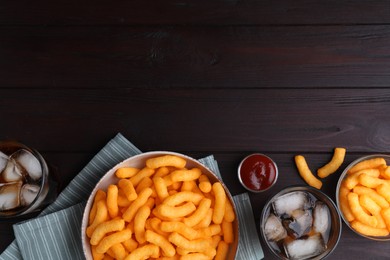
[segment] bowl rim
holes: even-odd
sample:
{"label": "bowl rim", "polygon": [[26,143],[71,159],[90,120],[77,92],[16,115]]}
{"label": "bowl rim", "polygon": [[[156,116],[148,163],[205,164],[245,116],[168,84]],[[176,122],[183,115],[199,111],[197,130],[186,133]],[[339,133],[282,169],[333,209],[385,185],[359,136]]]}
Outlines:
{"label": "bowl rim", "polygon": [[335,244],[332,249],[329,250],[326,254],[322,256],[323,253],[310,259],[324,259],[331,255],[331,254],[336,248],[341,238],[342,228],[342,223],[340,214],[337,206],[331,198],[327,194],[322,191],[307,185],[292,185],[287,187],[286,187],[276,193],[269,198],[266,202],[262,210],[260,218],[260,227],[259,225],[261,235],[270,252],[279,259],[290,259],[288,258],[282,257],[273,250],[269,244],[267,239],[264,233],[262,228],[265,216],[270,205],[273,200],[280,196],[291,192],[298,191],[306,191],[317,197],[314,193],[316,192],[324,196],[326,199],[332,206],[336,215],[336,219],[338,223],[339,228],[337,232],[337,236]]}
{"label": "bowl rim", "polygon": [[351,162],[343,171],[340,176],[337,183],[336,190],[336,201],[337,207],[340,213],[341,218],[342,218],[344,223],[348,226],[348,228],[358,235],[364,238],[366,238],[372,240],[383,242],[388,241],[390,240],[390,235],[383,237],[368,236],[360,233],[351,227],[349,222],[344,216],[342,212],[340,207],[339,196],[339,192],[341,185],[342,182],[347,174],[348,170],[358,163],[365,160],[370,159],[381,157],[385,158],[386,161],[390,162],[390,155],[388,154],[376,153],[377,154],[365,155],[360,157]]}
{"label": "bowl rim", "polygon": [[235,250],[233,257],[236,258],[239,247],[240,233],[239,221],[238,216],[238,212],[236,207],[234,203],[233,197],[225,184],[221,178],[214,173],[215,172],[198,160],[187,155],[181,153],[169,151],[148,151],[128,157],[106,171],[95,185],[89,196],[83,211],[81,224],[81,228],[80,232],[82,243],[83,253],[86,259],[89,259],[89,255],[87,255],[87,251],[90,250],[90,247],[87,248],[88,240],[85,233],[88,223],[88,218],[90,209],[92,205],[92,202],[97,191],[100,186],[105,179],[113,176],[118,168],[123,167],[130,161],[136,160],[141,157],[148,157],[145,160],[154,156],[171,155],[175,155],[183,158],[202,167],[207,171],[212,174],[213,177],[222,184],[227,196],[231,203],[236,216],[235,220],[236,224],[232,229],[237,230],[237,237],[236,242],[233,242],[234,246],[233,250]]}

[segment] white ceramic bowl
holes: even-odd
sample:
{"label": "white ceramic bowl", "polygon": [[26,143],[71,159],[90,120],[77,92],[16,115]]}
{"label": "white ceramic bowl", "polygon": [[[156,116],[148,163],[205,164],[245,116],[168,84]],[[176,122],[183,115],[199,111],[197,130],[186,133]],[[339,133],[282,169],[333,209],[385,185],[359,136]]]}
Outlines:
{"label": "white ceramic bowl", "polygon": [[356,231],[356,230],[352,228],[349,222],[344,216],[342,210],[341,212],[339,197],[339,191],[342,184],[342,181],[345,179],[348,172],[353,166],[362,161],[370,159],[377,158],[381,157],[385,159],[387,163],[387,165],[390,165],[390,157],[389,155],[381,154],[374,154],[372,155],[364,156],[357,159],[348,165],[341,174],[337,184],[336,191],[336,201],[340,214],[342,218],[345,223],[352,231],[361,236],[372,240],[381,241],[389,241],[390,239],[390,235],[388,236],[382,237],[368,236],[360,233]]}
{"label": "white ceramic bowl", "polygon": [[106,173],[95,186],[87,202],[83,215],[81,230],[82,243],[84,254],[87,260],[92,259],[91,247],[90,246],[89,239],[86,235],[86,229],[88,225],[88,221],[89,213],[93,203],[93,200],[98,189],[106,190],[110,184],[116,184],[119,179],[115,176],[115,172],[118,168],[127,167],[132,167],[143,168],[147,159],[154,157],[165,155],[175,155],[184,158],[187,162],[186,167],[190,168],[197,167],[202,170],[203,174],[207,175],[211,183],[218,181],[222,183],[228,198],[233,206],[236,216],[236,217],[233,223],[234,235],[235,238],[229,249],[228,260],[235,258],[238,247],[239,233],[239,227],[237,213],[232,197],[226,186],[224,184],[211,170],[196,160],[188,156],[174,152],[160,151],[155,151],[153,152],[146,152],[129,158],[118,164]]}

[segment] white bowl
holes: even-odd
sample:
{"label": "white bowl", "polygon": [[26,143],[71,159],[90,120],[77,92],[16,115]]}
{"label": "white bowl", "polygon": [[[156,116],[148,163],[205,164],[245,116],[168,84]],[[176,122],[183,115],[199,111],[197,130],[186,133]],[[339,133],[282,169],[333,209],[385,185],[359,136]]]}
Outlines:
{"label": "white bowl", "polygon": [[228,198],[233,206],[236,217],[233,223],[234,235],[235,238],[229,249],[228,260],[235,259],[236,253],[238,248],[239,232],[238,215],[231,195],[227,188],[224,184],[221,179],[216,176],[211,170],[196,160],[188,156],[174,152],[160,151],[153,151],[140,154],[129,158],[118,164],[110,170],[99,180],[88,199],[83,215],[81,230],[81,235],[84,254],[87,260],[92,259],[91,247],[90,246],[89,239],[86,234],[86,229],[88,225],[88,221],[89,213],[93,203],[93,200],[98,189],[106,190],[110,184],[116,184],[119,179],[115,176],[115,172],[118,168],[127,167],[132,167],[143,168],[147,159],[164,155],[173,155],[181,157],[187,161],[186,167],[191,168],[196,167],[201,169],[203,174],[207,175],[211,183],[219,181],[224,188]]}

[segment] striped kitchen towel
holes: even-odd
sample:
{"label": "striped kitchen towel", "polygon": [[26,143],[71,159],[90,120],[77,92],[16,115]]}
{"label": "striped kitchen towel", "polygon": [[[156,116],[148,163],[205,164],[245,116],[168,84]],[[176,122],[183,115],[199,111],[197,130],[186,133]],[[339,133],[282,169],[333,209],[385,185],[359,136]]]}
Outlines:
{"label": "striped kitchen towel", "polygon": [[[70,183],[61,193],[54,203],[49,206],[36,218],[19,223],[13,226],[16,239],[9,246],[0,256],[1,260],[38,259],[85,259],[83,254],[80,234],[82,217],[86,201],[99,179],[110,169],[120,162],[134,155],[142,152],[120,134],[119,134],[109,142],[87,165]],[[263,258],[263,253],[256,230],[251,206],[248,195],[245,193],[233,197],[237,208],[240,225],[240,241],[237,259],[242,259],[255,260]],[[217,163],[212,156],[199,160],[219,175],[219,171]]]}

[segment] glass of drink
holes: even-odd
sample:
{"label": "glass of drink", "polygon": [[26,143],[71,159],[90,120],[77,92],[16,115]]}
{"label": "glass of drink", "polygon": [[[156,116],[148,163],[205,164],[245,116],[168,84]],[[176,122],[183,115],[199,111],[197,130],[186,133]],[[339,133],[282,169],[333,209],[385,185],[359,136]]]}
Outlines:
{"label": "glass of drink", "polygon": [[35,150],[15,141],[2,141],[0,144],[0,219],[4,219],[24,215],[41,209],[43,205],[47,205],[47,198],[49,191],[49,171],[48,166],[42,156]]}

